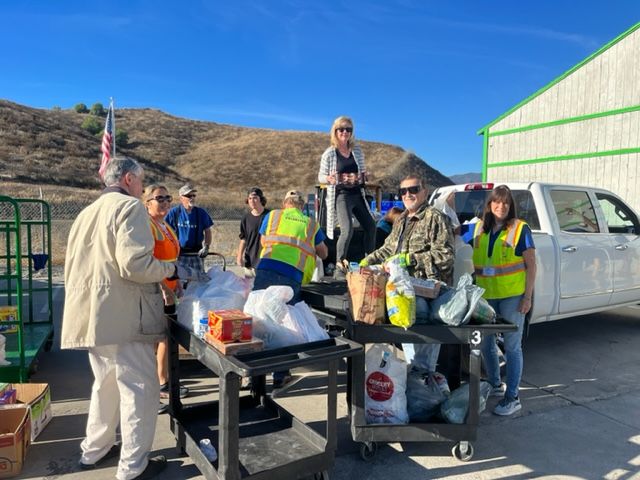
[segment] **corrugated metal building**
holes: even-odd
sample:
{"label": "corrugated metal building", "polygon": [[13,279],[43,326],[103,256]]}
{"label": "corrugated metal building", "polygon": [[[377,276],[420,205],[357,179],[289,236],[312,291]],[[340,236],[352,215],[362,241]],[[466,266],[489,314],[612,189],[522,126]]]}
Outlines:
{"label": "corrugated metal building", "polygon": [[541,181],[604,187],[618,194],[640,213],[640,24],[638,23],[568,71],[477,132],[484,136],[483,163],[483,180],[495,182],[518,181]]}

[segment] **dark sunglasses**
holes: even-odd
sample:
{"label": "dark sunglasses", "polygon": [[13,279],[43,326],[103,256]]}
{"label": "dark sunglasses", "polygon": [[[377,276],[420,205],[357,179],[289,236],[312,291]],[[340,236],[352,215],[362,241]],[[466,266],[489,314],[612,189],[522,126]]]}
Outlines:
{"label": "dark sunglasses", "polygon": [[422,187],[419,185],[414,185],[412,186],[399,188],[399,195],[402,196],[406,195],[407,193],[416,194],[421,191]]}
{"label": "dark sunglasses", "polygon": [[351,127],[339,127],[334,130],[337,132],[342,132],[340,133],[346,132],[351,133],[353,132],[353,128]]}
{"label": "dark sunglasses", "polygon": [[172,202],[173,198],[171,195],[168,195],[164,196],[155,196],[151,198],[154,200],[155,200],[160,203],[161,202]]}
{"label": "dark sunglasses", "polygon": [[184,197],[189,198],[191,199],[196,197],[196,194],[187,194],[189,195],[184,195]]}

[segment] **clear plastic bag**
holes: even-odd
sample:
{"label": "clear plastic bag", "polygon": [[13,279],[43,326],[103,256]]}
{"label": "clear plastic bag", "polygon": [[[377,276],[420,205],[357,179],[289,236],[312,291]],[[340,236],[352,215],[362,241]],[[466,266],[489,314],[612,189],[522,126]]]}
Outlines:
{"label": "clear plastic bag", "polygon": [[446,400],[450,394],[448,383],[445,376],[437,372],[431,372],[413,367],[409,370],[407,378],[407,409],[411,422],[426,422],[433,416],[439,413],[440,409],[440,404]]}
{"label": "clear plastic bag", "polygon": [[[440,411],[441,415],[448,423],[457,424],[464,424],[469,408],[469,385],[467,382],[452,392],[450,396],[441,404]],[[482,381],[480,384],[479,408],[477,413],[481,413],[486,407],[486,402],[491,391],[491,385],[487,382]]]}
{"label": "clear plastic bag", "polygon": [[369,348],[365,356],[365,419],[368,424],[406,424],[409,420],[407,409],[406,387],[407,379],[407,370],[406,363],[398,358],[388,345],[376,344]]}
{"label": "clear plastic bag", "polygon": [[472,317],[477,323],[484,324],[488,324],[495,323],[496,317],[496,313],[492,306],[488,302],[485,298],[480,298],[477,304],[472,313]]}
{"label": "clear plastic bag", "polygon": [[387,265],[389,269],[389,278],[386,285],[386,307],[390,323],[407,329],[415,323],[416,317],[416,301],[415,292],[411,282],[410,277],[406,269],[394,262],[388,262]]}

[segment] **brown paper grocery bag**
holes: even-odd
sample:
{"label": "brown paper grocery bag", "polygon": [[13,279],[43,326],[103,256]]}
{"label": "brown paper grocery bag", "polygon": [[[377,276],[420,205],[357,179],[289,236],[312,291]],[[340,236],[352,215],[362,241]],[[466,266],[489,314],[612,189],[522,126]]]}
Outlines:
{"label": "brown paper grocery bag", "polygon": [[384,323],[386,311],[385,294],[385,289],[387,278],[385,272],[371,270],[363,268],[358,272],[348,272],[346,276],[352,303],[352,313],[355,321],[371,324],[379,324]]}

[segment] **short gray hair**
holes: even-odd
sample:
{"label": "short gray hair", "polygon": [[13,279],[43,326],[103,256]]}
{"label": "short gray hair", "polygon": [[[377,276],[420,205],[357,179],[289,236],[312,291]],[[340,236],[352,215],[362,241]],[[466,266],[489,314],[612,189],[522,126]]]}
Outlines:
{"label": "short gray hair", "polygon": [[132,173],[137,176],[141,175],[143,172],[142,166],[135,160],[131,158],[123,156],[115,156],[108,164],[103,178],[104,183],[107,187],[119,184],[127,173]]}

